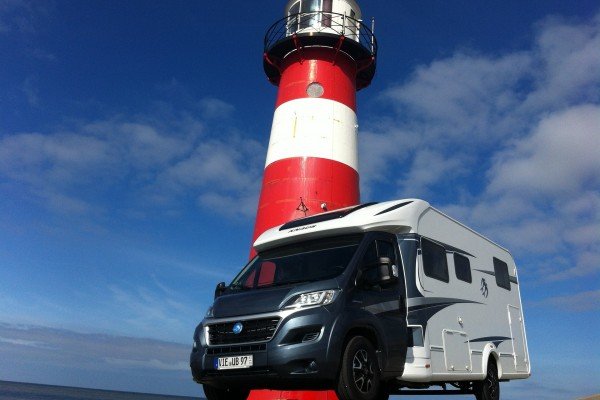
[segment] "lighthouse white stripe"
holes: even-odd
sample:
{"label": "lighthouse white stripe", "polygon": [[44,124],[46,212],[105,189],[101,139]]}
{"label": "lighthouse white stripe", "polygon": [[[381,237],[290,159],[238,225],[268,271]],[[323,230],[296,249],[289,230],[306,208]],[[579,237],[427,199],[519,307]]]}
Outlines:
{"label": "lighthouse white stripe", "polygon": [[266,166],[281,159],[296,157],[318,157],[338,161],[358,170],[357,143],[357,117],[355,111],[343,104],[333,100],[325,99],[304,98],[290,101],[282,104],[275,110],[266,162]]}

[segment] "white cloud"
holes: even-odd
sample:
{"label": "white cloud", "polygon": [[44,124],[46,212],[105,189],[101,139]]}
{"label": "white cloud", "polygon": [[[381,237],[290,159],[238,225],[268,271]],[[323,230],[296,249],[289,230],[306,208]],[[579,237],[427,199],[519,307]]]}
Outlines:
{"label": "white cloud", "polygon": [[[138,338],[91,333],[83,333],[67,330],[31,325],[25,329],[20,326],[0,322],[0,343],[15,346],[11,350],[11,355],[20,355],[27,358],[32,355],[44,364],[49,362],[59,366],[71,364],[84,369],[97,369],[104,363],[109,363],[115,367],[122,367],[129,368],[137,366],[146,368],[176,371],[188,369],[183,367],[189,353],[189,346],[176,343],[146,338]],[[34,354],[28,347],[34,348]]]}
{"label": "white cloud", "polygon": [[481,55],[470,55],[459,53],[450,58],[436,61],[427,66],[418,67],[415,73],[403,84],[389,90],[383,99],[393,102],[400,112],[408,112],[412,121],[419,121],[419,131],[414,139],[422,142],[434,140],[445,147],[457,140],[472,142],[488,142],[503,131],[497,124],[502,124],[518,103],[520,94],[514,90],[521,80],[528,75],[531,68],[531,56],[525,53],[510,54],[499,58],[492,58]]}
{"label": "white cloud", "polygon": [[188,395],[201,389],[191,380],[188,359],[192,347],[189,339],[183,344],[144,338],[139,338],[91,333],[82,333],[70,330],[58,329],[32,325],[25,329],[21,327],[0,322],[0,336],[16,342],[24,341],[43,342],[49,345],[44,348],[31,347],[0,342],[0,368],[3,378],[7,380],[51,383],[57,385],[87,387],[101,387],[112,390],[161,393],[168,389],[171,394]]}
{"label": "white cloud", "polygon": [[[216,131],[211,125],[212,139],[205,136],[206,122],[193,117],[189,112],[179,112],[174,115],[126,117],[120,116],[98,121],[81,123],[69,128],[47,133],[15,133],[0,138],[0,177],[8,178],[6,186],[15,193],[22,192],[27,201],[34,199],[56,211],[79,214],[94,212],[99,213],[116,205],[114,195],[123,196],[118,207],[142,210],[146,207],[161,207],[168,213],[176,209],[181,201],[196,201],[199,206],[210,205],[210,210],[243,218],[251,214],[222,207],[216,208],[205,199],[221,198],[230,204],[256,202],[264,158],[264,147],[254,140],[245,139],[243,135],[221,120]],[[226,103],[212,98],[205,102],[213,115],[228,108]],[[120,185],[127,186],[127,192],[114,192],[113,187]],[[131,204],[131,198],[137,199],[144,204]]]}
{"label": "white cloud", "polygon": [[598,14],[587,24],[572,24],[557,17],[549,18],[540,25],[535,47],[533,52],[536,59],[536,89],[530,93],[523,105],[524,108],[540,110],[557,105],[563,106],[575,101],[583,100],[596,102],[600,100],[599,85],[597,76],[600,69],[600,14]]}
{"label": "white cloud", "polygon": [[600,186],[600,107],[596,105],[584,105],[570,108],[545,117],[530,135],[518,141],[496,156],[496,160],[490,172],[491,180],[489,188],[492,192],[512,191],[517,190],[529,195],[571,197],[575,193]]}
{"label": "white cloud", "polygon": [[235,110],[234,106],[219,99],[215,98],[204,98],[200,100],[199,104],[202,115],[205,118],[217,119],[220,118],[226,118],[232,115]]}
{"label": "white cloud", "polygon": [[198,204],[204,209],[228,216],[246,218],[255,215],[264,158],[264,147],[256,141],[233,135],[226,140],[212,139],[199,144],[191,155],[163,171],[157,180],[156,190],[162,193],[192,192],[196,194]]}
{"label": "white cloud", "polygon": [[28,35],[36,33],[38,29],[47,19],[51,13],[53,6],[52,2],[36,2],[25,0],[0,0],[0,34],[5,34],[14,32]]}
{"label": "white cloud", "polygon": [[600,103],[600,13],[588,21],[576,23],[555,18],[545,20],[537,26],[532,47],[518,52],[491,55],[460,51],[454,55],[417,68],[408,79],[386,91],[380,101],[397,111],[394,117],[374,122],[361,139],[361,192],[369,194],[383,187],[387,196],[394,192],[406,197],[424,196],[453,216],[457,217],[513,251],[518,257],[537,258],[534,265],[523,265],[526,274],[537,272],[545,282],[596,275],[600,270],[600,200]]}
{"label": "white cloud", "polygon": [[47,348],[47,346],[44,342],[28,340],[19,339],[2,337],[0,335],[0,342],[19,346],[22,346],[38,348]]}
{"label": "white cloud", "polygon": [[245,196],[233,196],[225,194],[213,193],[203,193],[198,198],[198,202],[205,210],[212,210],[220,214],[226,215],[238,218],[253,218],[256,214],[258,199],[253,192]]}
{"label": "white cloud", "polygon": [[382,123],[380,122],[376,128],[369,131],[361,131],[359,135],[359,164],[360,180],[362,197],[370,198],[371,187],[374,183],[387,182],[392,174],[390,166],[407,160],[410,154],[416,147],[418,141],[413,139],[416,135],[408,130],[399,129],[387,120]]}
{"label": "white cloud", "polygon": [[227,142],[213,139],[200,143],[191,155],[168,168],[160,177],[169,183],[183,187],[194,187],[211,186],[227,190],[236,190],[251,186],[259,175],[256,167],[253,163],[259,154],[263,155],[259,144],[251,140],[245,141],[239,138],[230,138]]}
{"label": "white cloud", "polygon": [[23,91],[30,106],[34,106],[35,107],[39,105],[39,97],[34,78],[30,77],[25,80],[23,84]]}
{"label": "white cloud", "polygon": [[562,296],[549,297],[543,300],[530,304],[534,306],[538,306],[557,308],[563,311],[574,312],[579,312],[600,311],[600,290],[591,290],[593,291],[588,291]]}
{"label": "white cloud", "polygon": [[458,178],[463,177],[466,171],[463,166],[465,163],[460,154],[447,155],[439,151],[434,151],[426,148],[415,151],[412,164],[403,178],[398,180],[399,194],[405,197],[415,196],[428,197],[430,193],[429,187],[441,180],[450,181],[454,181]]}
{"label": "white cloud", "polygon": [[124,287],[112,284],[107,288],[111,296],[109,309],[118,309],[123,330],[142,332],[152,332],[151,336],[166,339],[179,337],[179,333],[193,328],[186,325],[184,321],[189,321],[189,315],[198,315],[201,311],[195,309],[189,304],[175,296],[166,295],[163,290],[157,291],[152,288],[143,286],[133,287]]}

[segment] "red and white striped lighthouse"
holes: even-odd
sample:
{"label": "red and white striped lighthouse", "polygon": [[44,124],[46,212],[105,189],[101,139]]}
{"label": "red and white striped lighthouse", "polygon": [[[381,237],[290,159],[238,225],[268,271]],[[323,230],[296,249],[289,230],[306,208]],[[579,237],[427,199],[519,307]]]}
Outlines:
{"label": "red and white striped lighthouse", "polygon": [[356,0],[290,0],[285,9],[285,17],[272,25],[265,36],[264,69],[270,81],[279,87],[253,237],[253,241],[266,230],[290,220],[325,211],[358,204],[360,200],[357,146],[356,92],[370,84],[375,72],[377,44],[372,31],[361,22],[361,12]]}
{"label": "red and white striped lighthouse", "polygon": [[[356,92],[370,84],[375,72],[377,44],[371,29],[362,23],[360,8],[355,0],[290,0],[285,9],[285,17],[271,26],[265,37],[264,68],[269,80],[279,87],[253,237],[253,241],[267,229],[301,217],[360,203],[357,142]],[[252,391],[250,400],[285,399],[310,400],[332,400],[337,398],[334,391],[318,392]]]}

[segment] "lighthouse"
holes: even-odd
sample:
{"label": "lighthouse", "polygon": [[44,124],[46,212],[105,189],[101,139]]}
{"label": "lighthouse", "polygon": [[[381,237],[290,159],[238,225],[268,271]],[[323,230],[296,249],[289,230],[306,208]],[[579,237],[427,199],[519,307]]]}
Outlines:
{"label": "lighthouse", "polygon": [[264,69],[269,81],[278,87],[277,96],[252,242],[266,230],[290,220],[356,204],[360,202],[357,146],[358,126],[356,111],[356,92],[368,86],[373,78],[376,66],[377,42],[371,29],[362,22],[362,14],[357,2],[353,0],[291,0],[286,4],[284,17],[272,25],[267,31],[264,42]]}
{"label": "lighthouse", "polygon": [[[368,86],[374,77],[376,67],[377,45],[373,30],[362,22],[362,14],[357,2],[353,0],[291,0],[286,4],[284,17],[272,25],[265,35],[263,60],[265,72],[270,82],[277,86],[278,90],[252,242],[266,230],[291,220],[360,203],[357,142],[358,126],[356,111],[356,92]],[[302,400],[330,400],[337,399],[334,391],[317,392],[255,391],[250,394],[249,400],[293,399]]]}

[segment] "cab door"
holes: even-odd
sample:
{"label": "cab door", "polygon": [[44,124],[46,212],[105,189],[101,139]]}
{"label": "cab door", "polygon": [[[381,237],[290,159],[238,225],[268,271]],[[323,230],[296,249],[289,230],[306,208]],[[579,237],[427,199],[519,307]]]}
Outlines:
{"label": "cab door", "polygon": [[[387,372],[402,372],[404,367],[407,346],[406,299],[404,275],[395,235],[381,233],[372,234],[361,258],[353,300],[355,304],[361,304],[361,308],[371,314],[380,328],[380,335],[385,343],[379,348],[387,353],[387,362],[385,366],[380,366]],[[379,262],[382,257],[389,258],[394,267],[395,275],[398,279],[389,284],[373,285],[366,284],[364,278],[374,266]]]}

